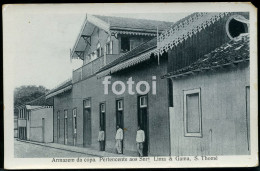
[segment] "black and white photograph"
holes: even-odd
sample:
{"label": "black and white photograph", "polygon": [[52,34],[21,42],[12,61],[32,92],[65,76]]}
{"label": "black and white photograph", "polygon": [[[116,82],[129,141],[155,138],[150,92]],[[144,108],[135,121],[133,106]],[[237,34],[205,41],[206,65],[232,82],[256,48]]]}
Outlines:
{"label": "black and white photograph", "polygon": [[[5,158],[5,167],[11,169],[30,168],[120,168],[193,167],[254,166],[258,165],[258,148],[257,144],[258,134],[257,75],[256,8],[250,3],[217,3],[221,9],[205,11],[213,5],[209,3],[185,4],[178,3],[154,4],[132,4],[48,4],[7,5],[3,6],[4,42],[5,130]],[[130,10],[135,6],[137,10]]]}

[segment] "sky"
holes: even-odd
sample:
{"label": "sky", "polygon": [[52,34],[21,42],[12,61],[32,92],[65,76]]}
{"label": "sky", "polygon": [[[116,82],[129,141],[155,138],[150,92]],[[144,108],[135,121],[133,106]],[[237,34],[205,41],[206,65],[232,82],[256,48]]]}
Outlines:
{"label": "sky", "polygon": [[[8,49],[9,55],[14,58],[14,86],[18,87],[22,85],[35,85],[37,86],[42,85],[49,89],[51,89],[72,76],[72,69],[82,63],[82,60],[76,61],[73,66],[70,61],[70,51],[73,47],[85,19],[87,11],[84,11],[76,13],[61,13],[53,11],[52,12],[36,11],[25,10],[15,13],[9,21],[9,28],[10,33],[8,38],[9,42]],[[118,16],[132,18],[149,19],[174,22],[190,14],[191,13],[166,13],[162,14],[158,13],[153,13],[117,14],[108,13],[102,15],[114,16]]]}

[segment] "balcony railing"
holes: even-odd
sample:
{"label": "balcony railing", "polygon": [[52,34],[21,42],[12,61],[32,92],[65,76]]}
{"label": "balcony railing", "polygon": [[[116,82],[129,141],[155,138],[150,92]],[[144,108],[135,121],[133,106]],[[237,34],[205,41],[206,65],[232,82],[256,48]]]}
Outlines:
{"label": "balcony railing", "polygon": [[107,64],[111,63],[113,61],[119,57],[121,55],[115,54],[111,55],[106,55],[106,57],[102,56],[88,63],[77,69],[73,71],[73,73],[72,77],[73,83],[77,82],[89,77],[90,76],[98,72],[101,68]]}

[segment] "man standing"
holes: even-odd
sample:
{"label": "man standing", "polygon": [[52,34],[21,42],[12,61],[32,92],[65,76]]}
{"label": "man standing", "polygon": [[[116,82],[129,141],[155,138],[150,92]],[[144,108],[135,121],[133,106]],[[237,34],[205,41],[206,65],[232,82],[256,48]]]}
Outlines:
{"label": "man standing", "polygon": [[116,140],[116,146],[117,152],[118,154],[122,154],[122,145],[123,135],[123,131],[117,124],[117,130],[115,138]]}
{"label": "man standing", "polygon": [[139,125],[138,128],[136,136],[137,150],[139,154],[140,157],[143,157],[143,144],[145,140],[145,134],[144,132],[140,127]]}
{"label": "man standing", "polygon": [[104,146],[105,148],[105,134],[101,127],[100,128],[99,135],[98,136],[98,140],[100,143],[100,151],[104,151],[105,150]]}

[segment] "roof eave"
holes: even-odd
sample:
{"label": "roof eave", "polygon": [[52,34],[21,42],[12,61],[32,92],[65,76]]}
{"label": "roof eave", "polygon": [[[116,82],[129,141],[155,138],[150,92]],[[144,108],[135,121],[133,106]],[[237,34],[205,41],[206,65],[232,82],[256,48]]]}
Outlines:
{"label": "roof eave", "polygon": [[171,78],[175,79],[188,76],[190,75],[194,75],[196,73],[202,73],[204,71],[216,70],[220,68],[221,68],[228,66],[234,66],[234,64],[236,64],[244,62],[248,62],[250,59],[248,58],[246,59],[238,60],[236,61],[223,64],[210,67],[198,68],[190,71],[182,72],[184,73],[175,74],[169,73],[160,77],[163,79]]}
{"label": "roof eave", "polygon": [[[94,16],[89,14],[90,15],[86,14],[86,17],[80,31],[78,35],[75,43],[72,50],[70,55],[71,59],[75,57],[74,55],[75,55],[76,48],[79,43],[79,41],[81,37],[83,34],[84,29],[86,26],[87,22],[89,22],[98,27],[104,30],[108,33],[110,34],[110,24]],[[80,56],[79,58],[83,60],[82,56],[81,58]]]}

